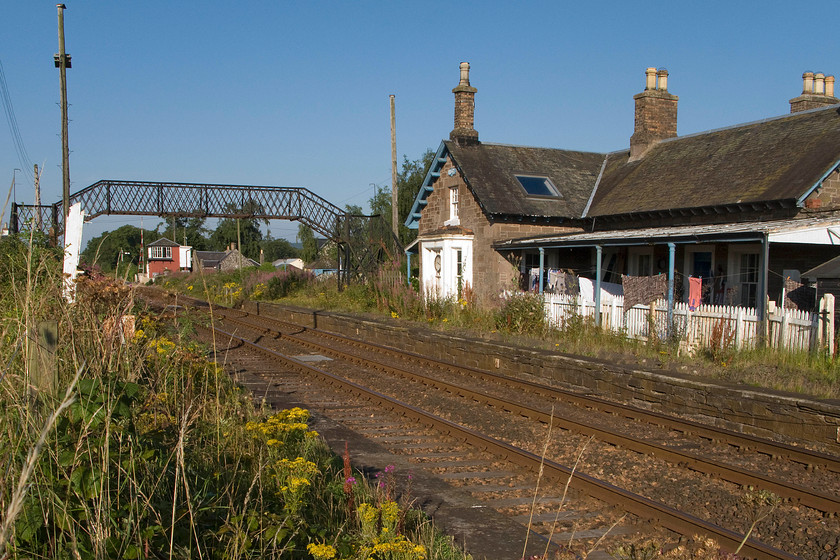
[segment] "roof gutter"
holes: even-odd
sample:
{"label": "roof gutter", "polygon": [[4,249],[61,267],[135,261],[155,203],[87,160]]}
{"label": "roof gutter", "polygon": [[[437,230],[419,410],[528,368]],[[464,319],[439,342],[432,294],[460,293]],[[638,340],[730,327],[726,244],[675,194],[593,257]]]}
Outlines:
{"label": "roof gutter", "polygon": [[762,241],[765,234],[761,232],[752,232],[741,235],[730,235],[718,237],[714,234],[672,237],[649,237],[633,239],[612,239],[578,240],[567,243],[560,242],[556,240],[548,241],[544,243],[535,242],[526,244],[514,244],[510,241],[494,244],[493,248],[497,250],[515,250],[565,248],[579,248],[599,246],[605,247],[636,246],[645,246],[668,243],[683,244],[694,244],[712,242],[734,243],[739,242]]}
{"label": "roof gutter", "polygon": [[796,207],[804,207],[804,202],[806,198],[812,194],[815,190],[821,186],[824,180],[840,166],[840,160],[837,160],[833,165],[829,167],[828,171],[812,186],[800,197],[796,201]]}

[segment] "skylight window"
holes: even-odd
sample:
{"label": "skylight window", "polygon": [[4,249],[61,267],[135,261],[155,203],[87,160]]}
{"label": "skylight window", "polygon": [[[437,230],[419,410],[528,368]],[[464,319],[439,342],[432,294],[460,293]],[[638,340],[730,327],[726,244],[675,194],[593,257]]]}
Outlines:
{"label": "skylight window", "polygon": [[547,176],[546,177],[514,175],[525,191],[532,196],[559,197],[561,196],[559,192]]}

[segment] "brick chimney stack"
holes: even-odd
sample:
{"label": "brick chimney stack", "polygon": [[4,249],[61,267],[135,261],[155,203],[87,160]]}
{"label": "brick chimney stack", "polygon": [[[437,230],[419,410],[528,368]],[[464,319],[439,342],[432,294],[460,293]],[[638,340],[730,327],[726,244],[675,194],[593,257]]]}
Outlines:
{"label": "brick chimney stack", "polygon": [[677,136],[677,109],[678,97],[667,92],[668,71],[666,69],[646,68],[645,91],[634,96],[635,104],[635,123],[634,132],[630,140],[630,160],[633,161],[641,158],[648,149],[661,140]]}
{"label": "brick chimney stack", "polygon": [[822,72],[815,73],[808,71],[803,74],[803,90],[801,95],[790,100],[791,113],[799,112],[835,104],[840,103],[840,99],[834,96],[834,86],[835,80],[834,76],[825,76]]}
{"label": "brick chimney stack", "polygon": [[474,115],[475,103],[474,99],[477,89],[470,86],[469,75],[470,66],[468,62],[462,62],[460,65],[460,81],[457,87],[452,90],[455,96],[454,128],[450,134],[450,139],[462,145],[478,144],[478,133],[474,128]]}

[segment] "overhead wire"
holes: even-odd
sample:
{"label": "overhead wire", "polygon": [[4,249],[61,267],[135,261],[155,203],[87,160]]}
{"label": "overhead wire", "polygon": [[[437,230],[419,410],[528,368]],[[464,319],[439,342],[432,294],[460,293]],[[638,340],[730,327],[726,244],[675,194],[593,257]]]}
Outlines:
{"label": "overhead wire", "polygon": [[22,171],[30,182],[34,183],[34,166],[27,152],[16,118],[11,97],[3,68],[2,61],[0,61],[0,97],[2,97],[3,104],[9,128]]}

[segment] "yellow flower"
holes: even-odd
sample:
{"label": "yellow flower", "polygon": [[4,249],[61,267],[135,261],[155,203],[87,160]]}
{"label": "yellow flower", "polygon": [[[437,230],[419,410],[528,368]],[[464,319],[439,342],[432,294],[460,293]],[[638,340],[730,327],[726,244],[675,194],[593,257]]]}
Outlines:
{"label": "yellow flower", "polygon": [[307,551],[317,560],[330,560],[336,557],[336,549],[329,545],[311,543],[307,545]]}

